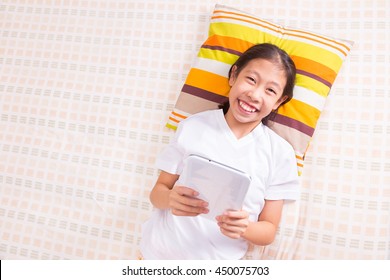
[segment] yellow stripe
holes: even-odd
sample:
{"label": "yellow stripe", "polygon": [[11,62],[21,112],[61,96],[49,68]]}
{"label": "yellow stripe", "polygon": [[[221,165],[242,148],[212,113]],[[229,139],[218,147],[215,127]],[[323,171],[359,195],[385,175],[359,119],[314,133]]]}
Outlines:
{"label": "yellow stripe", "polygon": [[298,41],[290,40],[285,40],[278,46],[283,49],[287,52],[287,53],[302,57],[311,60],[315,61],[331,69],[335,72],[338,72],[344,60],[336,54],[328,50],[315,46],[311,44]]}
{"label": "yellow stripe", "polygon": [[293,99],[283,106],[281,106],[278,110],[278,114],[294,119],[305,124],[310,127],[315,128],[318,119],[320,115],[320,111],[317,109],[301,101],[294,99]]}
{"label": "yellow stripe", "polygon": [[[261,37],[259,37],[259,30],[253,28],[247,27],[243,25],[230,23],[226,22],[213,22],[210,24],[209,35],[210,36],[215,35],[226,36],[231,37],[250,42],[253,44],[257,44],[258,42],[263,41]],[[266,35],[266,33],[262,33],[262,34]]]}
{"label": "yellow stripe", "polygon": [[241,16],[246,18],[246,19],[229,16],[213,16],[212,19],[224,19],[231,20],[229,19],[245,22],[259,26],[275,32],[283,33],[285,35],[290,35],[315,41],[328,46],[337,50],[342,53],[346,56],[350,49],[347,45],[335,40],[328,37],[320,36],[317,34],[301,30],[296,29],[284,28],[282,32],[280,32],[279,26],[267,21],[244,14],[241,14],[229,12],[225,12],[225,14],[233,14]]}
{"label": "yellow stripe", "polygon": [[330,88],[326,85],[321,82],[318,81],[307,76],[306,76],[298,74],[296,76],[296,85],[303,87],[316,93],[324,97],[327,97],[329,93]]}
{"label": "yellow stripe", "polygon": [[227,96],[230,89],[227,78],[213,73],[201,70],[196,68],[192,68],[189,73],[185,82],[185,84],[206,90],[223,96]]}
{"label": "yellow stripe", "polygon": [[177,130],[177,125],[173,125],[169,123],[166,123],[166,127],[170,129]]}
{"label": "yellow stripe", "polygon": [[210,35],[230,36],[236,38],[255,44],[262,42],[266,42],[274,44],[285,50],[288,53],[309,59],[325,65],[329,68],[336,72],[339,70],[344,60],[331,51],[300,41],[300,38],[292,35],[282,39],[283,35],[275,36],[269,33],[270,31],[266,29],[262,30],[248,27],[238,24],[223,22],[215,22],[210,24]]}
{"label": "yellow stripe", "polygon": [[228,64],[232,65],[238,58],[238,56],[227,52],[217,50],[213,50],[204,48],[201,48],[198,55],[199,57],[204,58],[215,60]]}

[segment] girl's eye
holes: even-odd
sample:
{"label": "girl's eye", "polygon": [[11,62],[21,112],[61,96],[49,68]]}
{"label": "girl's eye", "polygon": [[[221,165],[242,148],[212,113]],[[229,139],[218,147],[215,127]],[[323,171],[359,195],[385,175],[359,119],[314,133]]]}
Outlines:
{"label": "girl's eye", "polygon": [[255,79],[249,76],[248,75],[247,80],[251,82],[251,83],[255,83],[256,82]]}
{"label": "girl's eye", "polygon": [[277,94],[276,91],[271,88],[266,89],[269,91],[267,92],[271,92],[269,93],[276,95]]}

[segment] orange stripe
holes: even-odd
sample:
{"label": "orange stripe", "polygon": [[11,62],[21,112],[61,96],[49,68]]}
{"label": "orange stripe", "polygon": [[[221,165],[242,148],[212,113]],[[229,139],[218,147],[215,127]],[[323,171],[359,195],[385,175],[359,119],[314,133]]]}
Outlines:
{"label": "orange stripe", "polygon": [[[347,56],[347,53],[343,50],[334,46],[335,45],[329,44],[319,40],[315,40],[315,39],[303,36],[295,35],[297,34],[285,32],[284,34],[306,39],[317,42],[321,44],[326,45],[339,51],[345,55],[343,56]],[[333,40],[329,40],[327,41],[331,41]],[[318,35],[317,37],[319,37]]]}
{"label": "orange stripe", "polygon": [[302,156],[296,155],[296,158],[300,160],[304,160]]}
{"label": "orange stripe", "polygon": [[[222,10],[216,10],[215,9],[214,14],[219,12],[227,14],[236,15],[244,17],[249,18],[262,22],[266,23],[275,27],[276,28],[280,27],[279,26],[270,22],[262,20],[256,17],[254,17],[247,15],[239,13],[234,12],[230,12]],[[211,18],[216,18],[219,16],[214,16]]]}
{"label": "orange stripe", "polygon": [[265,25],[258,23],[248,20],[241,19],[232,17],[222,16],[213,16],[212,19],[224,18],[228,19],[232,19],[246,22],[260,26],[271,30],[273,29],[269,28]]}
{"label": "orange stripe", "polygon": [[[340,42],[335,40],[328,37],[325,37],[315,34],[301,30],[293,29],[286,29],[293,32],[297,32],[310,35],[314,37],[317,37],[327,41],[331,42],[340,46],[344,48],[349,52],[351,49],[346,45]],[[343,51],[331,45],[329,45],[339,50],[346,55]],[[289,34],[292,35],[294,34]]]}
{"label": "orange stripe", "polygon": [[187,117],[178,113],[174,111],[172,111],[172,115],[174,115],[182,119],[186,119]]}
{"label": "orange stripe", "polygon": [[247,41],[232,37],[217,35],[212,35],[205,41],[204,45],[219,46],[225,47],[226,48],[233,49],[236,51],[243,52],[250,48],[250,47],[254,45],[253,43]]}
{"label": "orange stripe", "polygon": [[303,70],[310,73],[314,73],[317,77],[318,76],[332,84],[333,84],[334,81],[337,75],[333,70],[320,63],[317,62],[306,58],[290,55],[293,60],[295,64],[297,69]]}
{"label": "orange stripe", "polygon": [[230,89],[227,78],[216,74],[195,68],[192,68],[189,73],[185,82],[185,84],[192,86],[223,96],[227,96]]}
{"label": "orange stripe", "polygon": [[174,122],[179,123],[180,121],[173,118],[174,117],[169,117],[169,121],[170,120]]}
{"label": "orange stripe", "polygon": [[[332,48],[336,49],[342,53],[347,57],[347,53],[343,50],[331,44],[326,43],[322,41],[300,35],[294,34],[296,33],[287,32],[287,30],[295,31],[298,32],[306,34],[326,40],[342,46],[346,48],[349,52],[350,49],[345,45],[336,41],[314,34],[308,32],[304,32],[300,30],[284,29],[286,31],[282,33],[277,29],[273,29],[269,27],[262,24],[251,21],[238,18],[231,17],[225,16],[213,16],[212,19],[223,18],[237,20],[246,22],[257,25],[270,30],[278,33],[284,35],[284,34],[306,39],[317,42],[321,44],[326,45]],[[262,20],[256,19],[260,21]]]}

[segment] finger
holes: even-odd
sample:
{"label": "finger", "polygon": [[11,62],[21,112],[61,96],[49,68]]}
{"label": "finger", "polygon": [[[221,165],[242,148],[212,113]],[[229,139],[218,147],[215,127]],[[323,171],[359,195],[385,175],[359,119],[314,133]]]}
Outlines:
{"label": "finger", "polygon": [[194,196],[198,196],[199,194],[200,193],[196,191],[191,188],[190,188],[183,186],[175,186],[174,189],[177,193],[181,195],[193,197]]}
{"label": "finger", "polygon": [[183,204],[177,203],[172,203],[171,207],[169,207],[173,210],[183,211],[184,212],[198,214],[205,214],[209,212],[209,211],[207,208],[203,207],[195,207]]}
{"label": "finger", "polygon": [[233,219],[227,216],[221,216],[217,217],[218,224],[219,226],[231,231],[235,231],[235,228],[241,228],[245,231],[249,224],[249,223],[248,219]]}
{"label": "finger", "polygon": [[183,204],[195,207],[207,207],[208,203],[205,201],[201,199],[194,197],[193,194],[198,195],[200,194],[189,188],[181,186],[177,186],[179,187],[174,187],[170,195],[172,200],[177,201],[182,204]]}
{"label": "finger", "polygon": [[182,203],[193,207],[199,207],[203,208],[208,207],[209,203],[205,201],[197,198],[191,197],[182,196],[180,199]]}
{"label": "finger", "polygon": [[202,214],[206,214],[209,212],[208,209],[204,209],[188,208],[181,209],[179,208],[171,208],[171,212],[173,215],[180,216],[196,216]]}
{"label": "finger", "polygon": [[237,239],[241,237],[244,232],[238,229],[233,230],[230,228],[226,228],[222,226],[220,228],[221,233],[228,237],[235,239]]}
{"label": "finger", "polygon": [[204,213],[208,213],[209,210],[207,209],[208,203],[205,202],[201,200],[195,198],[191,198],[183,196],[176,194],[170,199],[169,203],[169,207],[173,210],[177,210],[189,213],[199,214]]}
{"label": "finger", "polygon": [[171,195],[170,199],[173,203],[177,203],[193,207],[204,208],[208,207],[208,203],[205,201],[194,197],[190,197],[178,194],[179,193],[171,193]]}
{"label": "finger", "polygon": [[200,213],[189,212],[177,209],[171,209],[172,214],[178,216],[198,216],[199,214]]}
{"label": "finger", "polygon": [[182,186],[175,186],[170,194],[169,203],[169,207],[174,215],[182,215],[191,216],[209,212],[208,208],[207,210],[208,203],[202,200],[192,196],[187,195],[198,194],[193,189]]}
{"label": "finger", "polygon": [[233,232],[238,232],[245,231],[247,227],[246,223],[242,221],[242,222],[235,223],[223,222],[218,222],[218,225],[222,228],[228,231]]}
{"label": "finger", "polygon": [[249,215],[248,212],[244,211],[237,211],[234,210],[230,211],[226,211],[223,216],[226,216],[232,219],[247,219]]}

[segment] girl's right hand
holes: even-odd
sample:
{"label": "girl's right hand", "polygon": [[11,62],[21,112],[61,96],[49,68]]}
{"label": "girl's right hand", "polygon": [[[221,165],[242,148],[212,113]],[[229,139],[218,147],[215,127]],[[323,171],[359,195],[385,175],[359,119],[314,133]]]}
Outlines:
{"label": "girl's right hand", "polygon": [[169,196],[169,207],[173,215],[182,216],[196,216],[200,214],[205,214],[209,212],[208,208],[208,203],[196,197],[200,194],[198,192],[190,188],[183,186],[174,186],[171,190]]}

